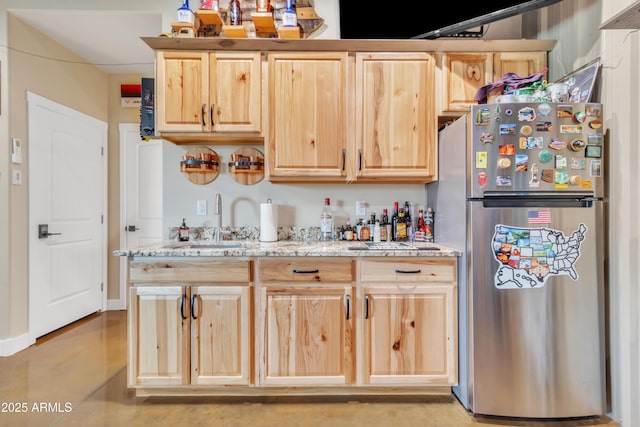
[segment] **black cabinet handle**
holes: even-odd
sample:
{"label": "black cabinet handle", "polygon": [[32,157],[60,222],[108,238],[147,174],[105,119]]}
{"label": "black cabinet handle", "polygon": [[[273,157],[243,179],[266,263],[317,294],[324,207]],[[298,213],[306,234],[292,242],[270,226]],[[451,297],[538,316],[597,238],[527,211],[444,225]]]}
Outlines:
{"label": "black cabinet handle", "polygon": [[214,120],[214,104],[211,104],[210,107],[210,120],[211,126],[213,126],[215,125]]}
{"label": "black cabinet handle", "polygon": [[191,306],[191,315],[192,319],[197,319],[197,317],[195,313],[195,304],[197,296],[197,294],[193,294],[191,298],[191,303],[190,308]]}
{"label": "black cabinet handle", "polygon": [[206,126],[205,120],[206,110],[206,105],[204,104],[202,104],[201,112],[202,126]]}
{"label": "black cabinet handle", "polygon": [[346,310],[346,318],[347,320],[350,319],[350,296],[348,293],[345,298]]}
{"label": "black cabinet handle", "polygon": [[186,320],[186,316],[184,314],[184,304],[186,299],[186,295],[187,294],[183,293],[181,298],[180,307],[181,318],[184,320]]}
{"label": "black cabinet handle", "polygon": [[369,317],[369,295],[365,295],[365,319],[368,319]]}
{"label": "black cabinet handle", "polygon": [[346,149],[342,149],[342,171],[344,171],[346,166]]}
{"label": "black cabinet handle", "polygon": [[416,270],[402,270],[396,269],[395,271],[396,273],[405,274],[416,274],[421,273],[421,271],[420,269]]}
{"label": "black cabinet handle", "polygon": [[302,270],[294,269],[292,270],[294,274],[305,274],[318,273],[319,271],[318,269],[312,270]]}
{"label": "black cabinet handle", "polygon": [[362,171],[362,149],[359,149],[358,152],[359,156],[358,163],[358,170],[361,171]]}

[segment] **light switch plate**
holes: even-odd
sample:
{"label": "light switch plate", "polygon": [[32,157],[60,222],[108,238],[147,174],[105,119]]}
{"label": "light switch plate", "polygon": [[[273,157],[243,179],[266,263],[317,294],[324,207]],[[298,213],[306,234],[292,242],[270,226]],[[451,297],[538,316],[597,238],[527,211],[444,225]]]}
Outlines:
{"label": "light switch plate", "polygon": [[12,142],[11,160],[13,164],[18,164],[22,163],[22,159],[21,140],[13,137]]}
{"label": "light switch plate", "polygon": [[367,201],[356,201],[356,216],[361,217],[365,216],[366,214]]}
{"label": "light switch plate", "polygon": [[22,185],[22,174],[20,170],[14,169],[12,171],[12,184],[15,185]]}
{"label": "light switch plate", "polygon": [[197,210],[196,214],[199,215],[206,215],[207,213],[207,201],[205,200],[197,200]]}

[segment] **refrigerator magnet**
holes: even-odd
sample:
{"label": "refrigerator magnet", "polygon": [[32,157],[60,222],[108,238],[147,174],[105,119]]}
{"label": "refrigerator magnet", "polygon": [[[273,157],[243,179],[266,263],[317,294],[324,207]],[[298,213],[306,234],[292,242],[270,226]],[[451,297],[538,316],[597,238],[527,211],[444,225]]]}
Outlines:
{"label": "refrigerator magnet", "polygon": [[585,157],[590,158],[601,158],[602,156],[602,147],[599,145],[587,145],[586,148],[585,153]]}
{"label": "refrigerator magnet", "polygon": [[529,182],[529,186],[532,187],[539,187],[540,183],[539,179],[538,178],[538,168],[537,164],[532,164],[531,171],[531,177]]}
{"label": "refrigerator magnet", "polygon": [[484,144],[490,143],[491,145],[495,140],[495,135],[492,133],[483,132],[480,136],[480,141]]}
{"label": "refrigerator magnet", "polygon": [[585,111],[587,115],[588,116],[592,116],[597,117],[601,116],[601,108],[602,108],[601,104],[587,104],[586,107]]}
{"label": "refrigerator magnet", "polygon": [[533,131],[532,127],[528,125],[525,125],[521,127],[520,132],[522,135],[527,136],[531,135],[532,131]]}
{"label": "refrigerator magnet", "polygon": [[600,177],[601,175],[601,160],[591,160],[590,163],[590,176],[593,177]]}
{"label": "refrigerator magnet", "polygon": [[555,156],[555,168],[558,169],[565,169],[567,166],[567,158],[563,155],[559,154]]}
{"label": "refrigerator magnet", "polygon": [[589,123],[589,127],[590,127],[593,129],[600,129],[602,126],[602,122],[603,121],[595,119],[597,120],[593,120]]}
{"label": "refrigerator magnet", "polygon": [[499,127],[499,131],[500,135],[516,135],[516,125],[514,124],[500,124]]}
{"label": "refrigerator magnet", "polygon": [[562,185],[566,186],[568,184],[569,180],[569,176],[567,171],[555,171],[555,176],[554,180],[556,184]]}
{"label": "refrigerator magnet", "polygon": [[538,157],[541,163],[548,163],[553,159],[553,155],[549,150],[545,149],[544,149],[539,152]]}
{"label": "refrigerator magnet", "polygon": [[561,150],[565,148],[566,148],[567,144],[566,142],[559,140],[555,138],[552,138],[551,142],[549,144],[549,148],[556,150]]}
{"label": "refrigerator magnet", "polygon": [[553,170],[549,169],[543,169],[541,173],[541,180],[548,183],[552,183],[553,181]]}
{"label": "refrigerator magnet", "polygon": [[487,167],[487,152],[481,151],[480,152],[476,152],[476,161],[475,163],[476,169],[486,169]]}
{"label": "refrigerator magnet", "polygon": [[575,139],[568,144],[569,149],[575,152],[585,150],[586,144],[583,140],[579,139]]}
{"label": "refrigerator magnet", "polygon": [[569,118],[573,116],[573,106],[569,104],[563,104],[557,106],[557,117],[562,118]]}
{"label": "refrigerator magnet", "polygon": [[516,172],[526,172],[528,169],[528,155],[518,154],[516,154],[515,159],[515,168]]}
{"label": "refrigerator magnet", "polygon": [[525,121],[530,122],[535,120],[536,116],[535,109],[531,107],[525,107],[521,109],[520,109],[518,113],[518,120],[521,121]]}
{"label": "refrigerator magnet", "polygon": [[550,104],[546,103],[541,103],[538,107],[538,111],[542,116],[546,116],[550,114],[552,110],[552,108]]}
{"label": "refrigerator magnet", "polygon": [[553,128],[552,124],[553,123],[549,121],[546,121],[542,122],[537,122],[536,125],[536,131],[541,132],[551,132]]}

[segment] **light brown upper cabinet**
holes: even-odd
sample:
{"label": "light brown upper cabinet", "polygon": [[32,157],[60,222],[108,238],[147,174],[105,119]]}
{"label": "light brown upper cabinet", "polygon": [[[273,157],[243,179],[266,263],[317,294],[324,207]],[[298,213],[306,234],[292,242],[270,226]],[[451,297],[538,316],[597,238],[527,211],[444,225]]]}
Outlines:
{"label": "light brown upper cabinet", "polygon": [[355,118],[349,121],[355,124],[355,140],[353,156],[355,160],[354,181],[379,181],[430,182],[436,175],[436,131],[435,92],[435,60],[431,54],[422,52],[409,52],[393,53],[384,53],[357,53],[355,57]]}
{"label": "light brown upper cabinet", "polygon": [[347,132],[347,99],[348,54],[344,52],[281,52],[268,54],[268,93],[269,133],[267,140],[268,178],[272,181],[292,181],[301,180],[342,181],[346,180]]}
{"label": "light brown upper cabinet", "polygon": [[441,113],[464,113],[469,111],[471,105],[477,104],[474,98],[478,89],[492,82],[498,82],[507,72],[512,72],[521,77],[525,77],[535,73],[542,72],[546,66],[547,52],[502,52],[498,53],[484,52],[450,52],[442,55],[443,94],[441,104]]}
{"label": "light brown upper cabinet", "polygon": [[357,53],[351,56],[346,53],[307,52],[303,53],[269,53],[269,105],[268,168],[270,181],[391,182],[429,182],[435,175],[435,163],[436,120],[434,100],[434,59],[429,53]]}
{"label": "light brown upper cabinet", "polygon": [[201,138],[213,138],[217,136],[227,138],[260,137],[262,132],[262,91],[261,54],[257,52],[246,52],[170,51],[158,51],[156,57],[156,129],[163,137],[177,143],[195,143]]}

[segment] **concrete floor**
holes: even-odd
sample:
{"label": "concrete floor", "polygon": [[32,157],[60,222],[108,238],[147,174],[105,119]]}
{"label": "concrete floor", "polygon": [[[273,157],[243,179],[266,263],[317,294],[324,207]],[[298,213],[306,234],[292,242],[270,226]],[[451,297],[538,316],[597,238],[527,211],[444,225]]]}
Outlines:
{"label": "concrete floor", "polygon": [[0,358],[0,427],[79,426],[83,427],[106,426],[197,427],[201,426],[230,427],[266,426],[391,427],[529,426],[542,427],[604,426],[613,427],[620,425],[606,418],[565,421],[542,421],[514,420],[486,417],[475,417],[467,412],[454,397],[378,397],[353,399],[349,397],[314,398],[137,398],[126,386],[126,312],[111,311],[91,316],[42,338],[34,345],[12,356]]}

